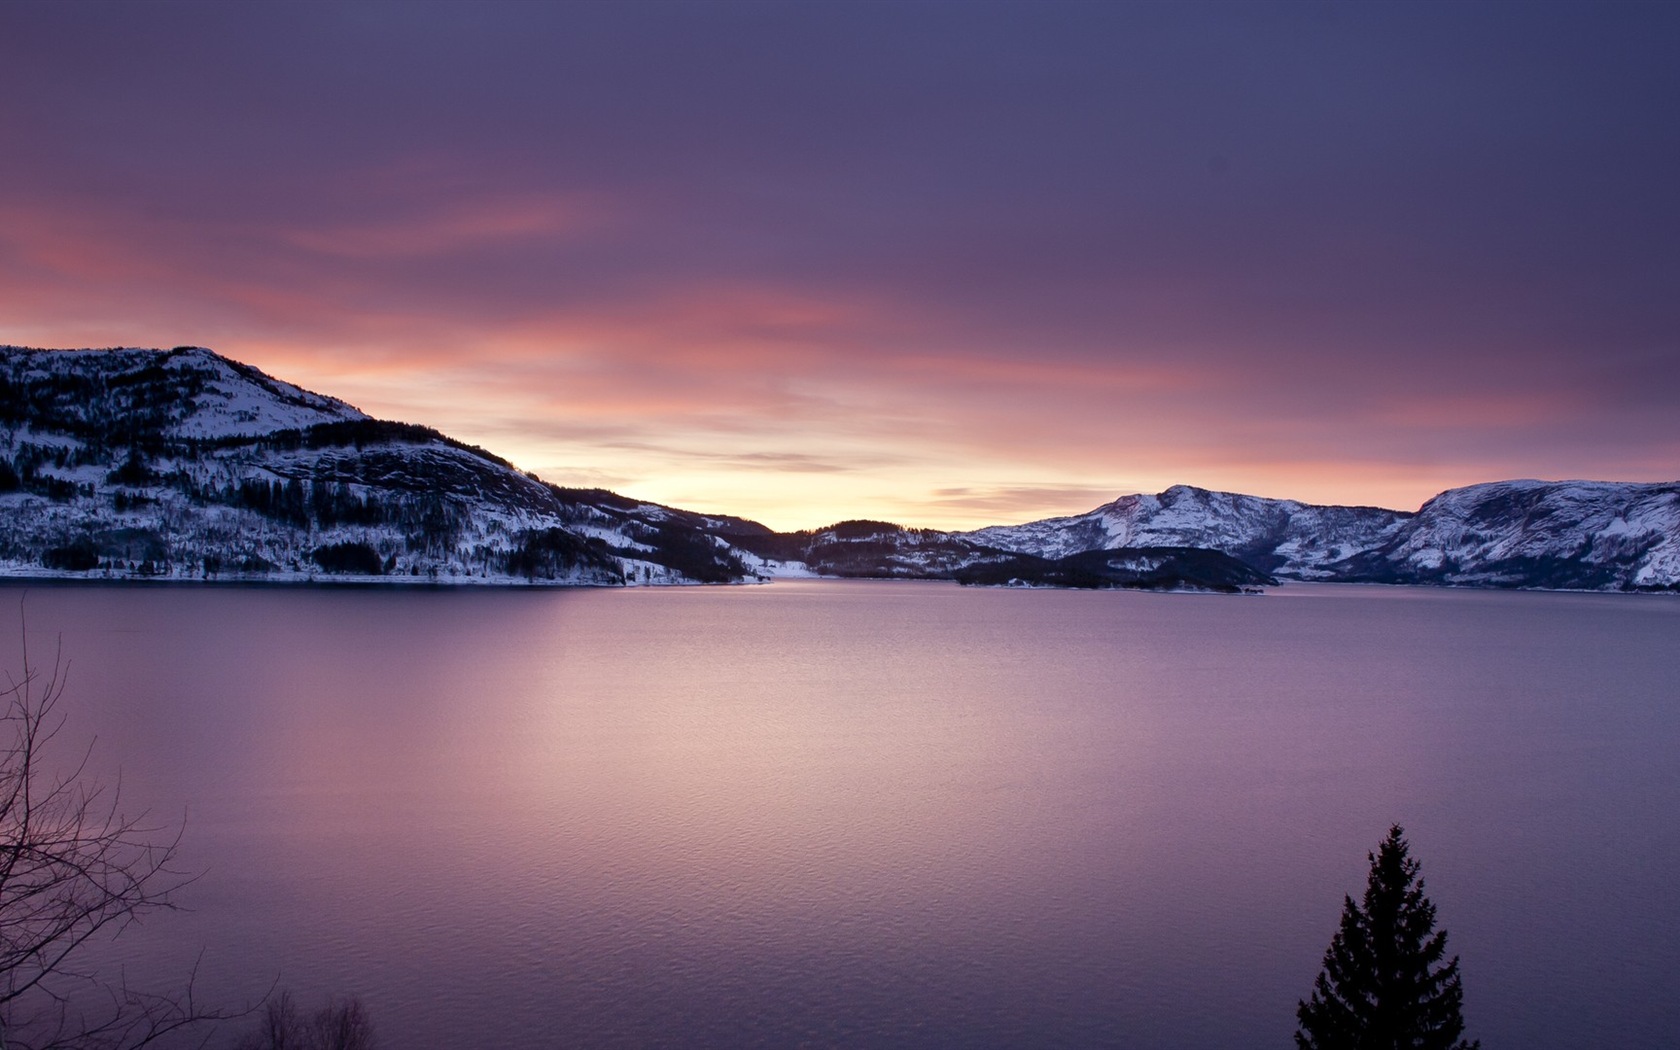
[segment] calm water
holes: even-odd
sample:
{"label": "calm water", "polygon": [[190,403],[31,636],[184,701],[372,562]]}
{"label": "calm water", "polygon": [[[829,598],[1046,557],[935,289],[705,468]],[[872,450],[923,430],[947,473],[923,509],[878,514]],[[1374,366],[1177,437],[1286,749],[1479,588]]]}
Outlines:
{"label": "calm water", "polygon": [[[276,978],[307,1000],[335,991],[361,994],[388,1048],[671,1046],[1090,1046],[1192,1048],[1286,1046],[1346,893],[1362,890],[1366,855],[1393,821],[1405,824],[1464,973],[1469,1033],[1493,1048],[1674,1047],[1680,1031],[1680,600],[1296,585],[1259,598],[967,590],[940,584],[785,582],[766,587],[667,590],[398,592],[264,589],[33,587],[26,605],[37,660],[59,634],[71,660],[71,734],[99,736],[95,763],[122,772],[125,799],[188,817],[184,863],[205,873],[183,899],[194,911],[155,919],[121,946],[131,973],[167,979],[204,955],[201,991],[234,1000],[261,995]],[[15,668],[18,642],[7,629],[0,658]],[[9,620],[24,588],[0,588]]]}

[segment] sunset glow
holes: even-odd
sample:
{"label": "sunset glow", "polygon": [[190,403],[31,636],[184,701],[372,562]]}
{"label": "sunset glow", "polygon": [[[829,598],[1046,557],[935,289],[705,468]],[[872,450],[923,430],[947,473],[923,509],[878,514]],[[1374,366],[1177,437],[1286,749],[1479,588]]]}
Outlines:
{"label": "sunset glow", "polygon": [[1411,509],[1445,487],[1512,477],[1669,481],[1680,475],[1680,335],[1676,8],[1648,6],[852,4],[7,4],[0,18],[0,343],[55,347],[204,345],[379,416],[424,424],[492,450],[547,479],[800,529],[858,516],[936,527],[974,527],[1084,511],[1122,494],[1184,483],[1267,496]]}

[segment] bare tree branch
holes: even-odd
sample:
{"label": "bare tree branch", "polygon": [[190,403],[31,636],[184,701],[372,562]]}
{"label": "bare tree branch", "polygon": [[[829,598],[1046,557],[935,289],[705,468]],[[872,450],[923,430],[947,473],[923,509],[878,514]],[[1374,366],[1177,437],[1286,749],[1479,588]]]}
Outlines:
{"label": "bare tree branch", "polygon": [[0,690],[0,1050],[127,1050],[146,1046],[201,1022],[240,1015],[201,1007],[195,998],[196,965],[180,991],[162,994],[131,988],[123,974],[112,980],[80,965],[82,950],[94,941],[111,939],[145,915],[176,908],[172,895],[194,878],[175,867],[184,826],[153,822],[145,811],[131,817],[122,810],[120,783],[108,788],[88,776],[91,743],[65,772],[54,772],[46,759],[66,720],[58,710],[69,668],[59,643],[48,671],[33,665],[29,655],[27,624],[19,613],[23,641],[21,675],[4,672],[5,689]]}

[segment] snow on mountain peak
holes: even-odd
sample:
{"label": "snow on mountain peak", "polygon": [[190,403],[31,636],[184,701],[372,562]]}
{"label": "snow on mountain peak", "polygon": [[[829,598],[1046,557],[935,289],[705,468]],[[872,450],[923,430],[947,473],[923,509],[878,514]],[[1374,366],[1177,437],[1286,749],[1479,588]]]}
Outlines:
{"label": "snow on mountain peak", "polygon": [[793,556],[833,574],[948,577],[967,566],[1010,563],[1010,554],[1053,561],[1118,549],[1167,548],[1218,552],[1264,574],[1297,579],[1607,590],[1680,588],[1680,482],[1653,484],[1522,479],[1473,485],[1440,493],[1415,513],[1368,507],[1324,506],[1176,485],[1156,494],[1128,494],[1083,514],[954,534],[852,520],[809,535],[780,536],[752,523],[693,515],[605,493],[553,489],[485,453],[410,424],[376,422],[343,401],[310,392],[202,348],[42,350],[0,346],[0,538],[52,571],[115,573],[211,573],[233,564],[249,574],[336,572],[351,564],[397,573],[621,583],[743,578],[751,573],[733,550],[752,551],[760,564]]}
{"label": "snow on mountain peak", "polygon": [[1431,582],[1509,585],[1517,579],[1531,586],[1598,588],[1614,585],[1669,586],[1680,579],[1680,483],[1622,483],[1591,481],[1543,481],[1527,479],[1474,485],[1441,493],[1423,505],[1407,534],[1381,554],[1393,571]]}
{"label": "snow on mountain peak", "polygon": [[321,423],[369,419],[367,415],[338,399],[315,394],[267,375],[254,367],[231,361],[203,348],[193,347],[168,351],[162,364],[166,369],[200,378],[203,387],[192,397],[190,414],[169,429],[173,437],[208,438],[265,433],[278,430],[301,429]]}
{"label": "snow on mountain peak", "polygon": [[81,419],[91,425],[102,423],[106,414],[120,415],[123,422],[172,438],[210,439],[306,428],[320,423],[365,420],[368,416],[341,400],[312,393],[276,379],[251,366],[235,362],[200,347],[180,347],[170,350],[130,348],[53,350],[0,346],[0,376],[14,392],[26,393],[27,409],[41,418]]}

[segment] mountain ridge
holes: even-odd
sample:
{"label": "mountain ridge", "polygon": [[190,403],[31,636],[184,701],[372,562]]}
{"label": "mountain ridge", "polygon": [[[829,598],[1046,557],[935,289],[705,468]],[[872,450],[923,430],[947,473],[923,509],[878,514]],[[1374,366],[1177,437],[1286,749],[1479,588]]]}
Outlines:
{"label": "mountain ridge", "polygon": [[1381,508],[1320,505],[1219,492],[1180,484],[1158,494],[1127,495],[1082,515],[976,530],[968,535],[1007,549],[1041,553],[1079,547],[1192,546],[1221,550],[1283,579],[1580,590],[1680,590],[1680,483],[1520,480],[1479,483],[1441,492],[1412,512]]}
{"label": "mountain ridge", "polygon": [[0,574],[128,578],[406,581],[602,585],[745,582],[792,574],[953,580],[972,584],[1242,590],[1283,579],[1596,590],[1680,591],[1680,483],[1507,480],[1447,490],[1413,511],[1312,504],[1176,485],[1157,494],[1127,494],[1085,513],[958,532],[858,521],[782,534],[748,519],[678,510],[597,489],[570,489],[547,483],[490,452],[419,425],[374,419],[345,401],[309,391],[201,347],[48,351],[0,345]]}
{"label": "mountain ridge", "polygon": [[340,400],[314,394],[205,349],[57,351],[0,346],[0,570],[12,574],[128,579],[352,580],[609,585],[740,581],[754,576],[733,549],[708,531],[738,523],[590,490],[570,490],[547,484],[489,452],[418,425],[377,420]]}

